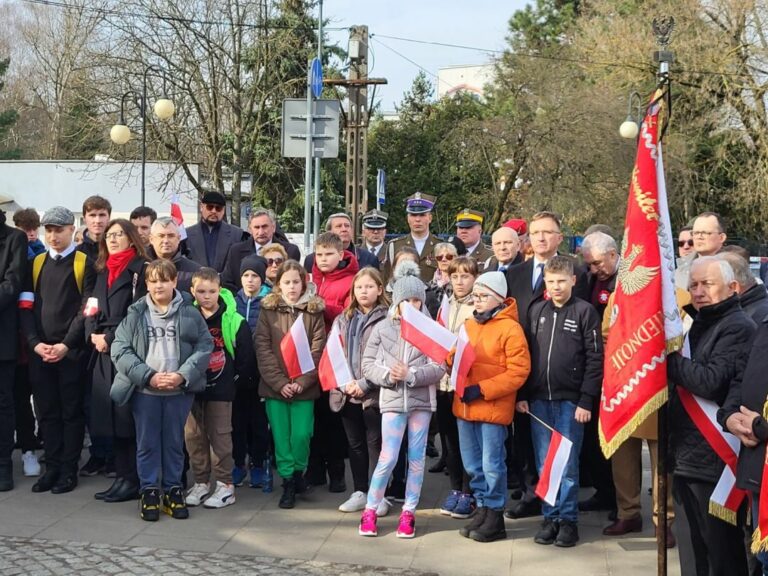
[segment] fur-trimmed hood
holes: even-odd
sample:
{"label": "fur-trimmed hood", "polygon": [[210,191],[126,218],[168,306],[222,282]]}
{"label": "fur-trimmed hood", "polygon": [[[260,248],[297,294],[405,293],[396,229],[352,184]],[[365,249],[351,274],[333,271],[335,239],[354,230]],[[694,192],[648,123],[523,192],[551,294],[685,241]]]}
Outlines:
{"label": "fur-trimmed hood", "polygon": [[313,314],[320,313],[324,310],[325,304],[323,300],[316,295],[316,287],[314,283],[309,282],[304,293],[296,304],[292,305],[285,302],[280,294],[272,292],[263,298],[261,302],[261,308],[269,310],[276,310],[280,308],[291,309],[299,309]]}

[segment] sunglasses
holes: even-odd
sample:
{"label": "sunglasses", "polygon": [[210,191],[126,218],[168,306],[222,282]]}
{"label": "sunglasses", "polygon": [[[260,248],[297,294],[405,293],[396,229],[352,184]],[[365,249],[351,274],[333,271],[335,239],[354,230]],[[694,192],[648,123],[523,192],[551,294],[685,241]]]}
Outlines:
{"label": "sunglasses", "polygon": [[207,210],[219,212],[224,210],[224,206],[223,206],[216,204],[206,204],[205,206]]}
{"label": "sunglasses", "polygon": [[684,240],[680,241],[679,239],[678,243],[677,243],[679,248],[681,248],[687,246],[693,246],[693,240]]}
{"label": "sunglasses", "polygon": [[267,264],[267,266],[279,266],[284,262],[284,258],[279,257],[277,258],[267,258],[265,259]]}
{"label": "sunglasses", "polygon": [[452,261],[455,257],[451,254],[444,254],[436,256],[436,260],[439,261]]}

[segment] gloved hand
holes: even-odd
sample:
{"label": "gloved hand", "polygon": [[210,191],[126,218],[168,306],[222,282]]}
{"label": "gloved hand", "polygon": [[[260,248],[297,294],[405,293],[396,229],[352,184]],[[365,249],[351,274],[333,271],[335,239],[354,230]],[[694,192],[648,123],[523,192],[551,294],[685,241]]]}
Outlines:
{"label": "gloved hand", "polygon": [[479,385],[475,384],[466,387],[463,395],[461,398],[461,401],[468,404],[482,397],[482,393]]}

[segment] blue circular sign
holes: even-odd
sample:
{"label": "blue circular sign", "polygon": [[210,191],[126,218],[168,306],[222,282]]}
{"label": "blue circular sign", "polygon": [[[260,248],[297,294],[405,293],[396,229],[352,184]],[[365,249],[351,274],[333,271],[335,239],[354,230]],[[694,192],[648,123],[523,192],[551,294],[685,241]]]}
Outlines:
{"label": "blue circular sign", "polygon": [[321,94],[323,85],[323,78],[322,63],[318,58],[314,58],[311,63],[311,87],[312,93],[315,98],[319,98]]}

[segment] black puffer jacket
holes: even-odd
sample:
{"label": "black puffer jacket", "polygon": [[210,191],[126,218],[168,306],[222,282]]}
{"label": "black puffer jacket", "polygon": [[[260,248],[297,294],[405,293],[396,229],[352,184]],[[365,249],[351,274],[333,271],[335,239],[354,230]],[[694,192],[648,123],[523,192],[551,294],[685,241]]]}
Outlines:
{"label": "black puffer jacket", "polygon": [[699,480],[717,483],[725,465],[710,446],[688,415],[675,391],[677,385],[702,398],[723,406],[734,382],[738,382],[743,374],[756,328],[754,322],[743,312],[735,295],[719,303],[705,307],[697,312],[690,305],[684,308],[695,319],[688,335],[692,358],[685,358],[679,353],[671,354],[668,359],[667,370],[671,388],[670,395],[670,418],[673,470],[676,475]]}
{"label": "black puffer jacket", "polygon": [[[758,324],[757,330],[746,367],[742,378],[734,380],[729,393],[722,407],[718,412],[717,418],[723,429],[727,431],[725,423],[729,416],[740,411],[742,405],[762,415],[768,394],[768,380],[765,376],[768,370],[768,317]],[[760,488],[768,434],[768,425],[762,416],[754,420],[753,431],[761,443],[752,449],[742,445],[740,450],[737,471],[737,487],[757,493]]]}

